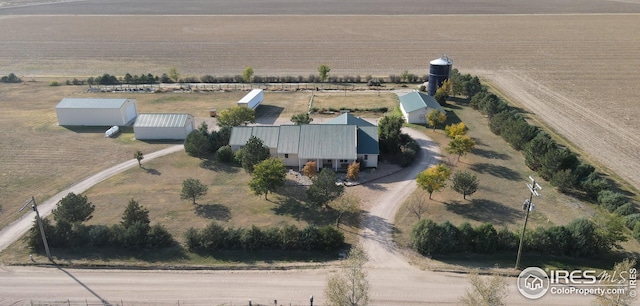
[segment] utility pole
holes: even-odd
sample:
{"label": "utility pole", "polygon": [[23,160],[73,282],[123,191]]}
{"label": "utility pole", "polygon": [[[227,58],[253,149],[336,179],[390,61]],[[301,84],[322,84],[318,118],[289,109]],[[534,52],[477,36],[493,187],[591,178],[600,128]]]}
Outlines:
{"label": "utility pole", "polygon": [[46,253],[49,260],[52,260],[48,244],[44,230],[43,224],[40,216],[37,207],[36,201],[34,196],[32,196],[32,198],[26,202],[23,206],[19,211],[20,213],[27,205],[32,204],[32,208],[36,213],[36,217],[39,227]]}
{"label": "utility pole", "polygon": [[536,191],[543,189],[540,185],[536,183],[535,179],[529,175],[529,179],[531,180],[531,184],[526,184],[530,192],[530,197],[524,201],[522,209],[526,211],[525,216],[524,222],[519,245],[515,267],[517,269],[519,269],[520,262],[523,245],[525,234],[526,227],[530,211],[532,211],[534,207],[532,200],[533,200],[533,196],[539,197],[541,195]]}

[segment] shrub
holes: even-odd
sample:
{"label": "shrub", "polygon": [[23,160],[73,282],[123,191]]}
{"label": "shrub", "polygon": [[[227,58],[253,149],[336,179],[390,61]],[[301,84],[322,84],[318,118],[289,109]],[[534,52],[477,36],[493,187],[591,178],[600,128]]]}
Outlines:
{"label": "shrub", "polygon": [[186,243],[189,251],[195,251],[201,248],[201,236],[198,230],[192,227],[191,227],[184,233]]}
{"label": "shrub", "polygon": [[599,204],[610,212],[612,212],[627,203],[626,199],[625,199],[624,195],[620,194],[620,193],[609,190],[603,190],[598,193],[597,200]]}
{"label": "shrub", "polygon": [[319,236],[318,228],[314,225],[309,225],[303,229],[300,234],[300,249],[309,251],[316,248],[318,244]]}
{"label": "shrub", "polygon": [[95,225],[90,227],[87,234],[88,236],[88,245],[95,247],[104,247],[109,245],[110,238],[111,234],[109,227],[104,225]]}
{"label": "shrub", "polygon": [[234,162],[234,154],[230,146],[226,145],[219,148],[216,153],[216,159],[221,162],[229,163]]}
{"label": "shrub", "polygon": [[348,166],[347,173],[347,177],[346,175],[347,180],[352,181],[356,181],[359,179],[360,169],[360,163],[354,161],[353,163]]}
{"label": "shrub", "polygon": [[626,216],[634,214],[637,212],[635,208],[632,203],[628,202],[618,207],[614,212],[617,215],[622,216]]}
{"label": "shrub", "polygon": [[172,245],[174,241],[172,236],[164,226],[160,224],[156,224],[150,227],[148,234],[148,239],[147,243],[149,248],[153,248],[153,249],[166,247]]}
{"label": "shrub", "polygon": [[497,232],[491,223],[486,223],[481,225],[475,229],[477,240],[475,251],[479,253],[489,254],[494,253],[497,249],[498,242],[497,238]]}
{"label": "shrub", "polygon": [[582,190],[586,193],[589,198],[593,200],[597,200],[599,193],[604,190],[608,190],[610,187],[608,183],[605,179],[601,178],[597,172],[592,172],[581,182],[581,186]]}
{"label": "shrub", "polygon": [[319,228],[318,231],[319,238],[319,242],[318,249],[324,251],[329,251],[338,249],[342,247],[344,243],[344,237],[343,233],[336,228],[332,226],[327,225]]}
{"label": "shrub", "polygon": [[60,86],[59,82],[57,81],[51,81],[49,84],[49,86],[55,86],[53,87],[57,86]]}
{"label": "shrub", "polygon": [[300,230],[296,226],[292,225],[285,225],[284,227],[280,228],[279,232],[280,236],[280,248],[284,250],[293,250],[299,248],[300,236]]}
{"label": "shrub", "polygon": [[625,217],[625,223],[626,227],[633,230],[633,227],[634,229],[636,223],[640,222],[640,213],[633,213],[635,214],[627,215]]}
{"label": "shrub", "polygon": [[427,219],[422,219],[416,223],[413,227],[411,234],[411,239],[413,248],[421,254],[426,256],[430,256],[435,254],[440,253],[441,249],[440,244],[440,237],[441,233],[440,228],[436,223],[431,220]]}
{"label": "shrub", "polygon": [[310,161],[306,163],[302,170],[303,175],[304,175],[311,178],[316,176],[317,169],[317,165],[315,161]]}

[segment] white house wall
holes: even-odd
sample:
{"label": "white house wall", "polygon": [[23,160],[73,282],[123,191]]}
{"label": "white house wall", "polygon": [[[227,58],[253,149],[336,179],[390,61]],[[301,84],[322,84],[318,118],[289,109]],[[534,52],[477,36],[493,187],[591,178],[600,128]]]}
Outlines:
{"label": "white house wall", "polygon": [[121,109],[94,109],[96,108],[86,109],[62,108],[56,110],[59,125],[64,126],[105,126],[122,125],[126,124],[125,118],[122,114]]}
{"label": "white house wall", "polygon": [[421,108],[410,113],[409,116],[409,123],[426,124],[426,122],[427,108]]}

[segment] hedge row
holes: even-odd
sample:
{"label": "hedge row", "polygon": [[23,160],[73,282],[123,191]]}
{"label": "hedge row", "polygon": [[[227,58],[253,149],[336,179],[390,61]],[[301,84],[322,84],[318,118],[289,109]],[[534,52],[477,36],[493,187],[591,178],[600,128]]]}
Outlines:
{"label": "hedge row", "polygon": [[[421,254],[428,256],[470,252],[470,253],[489,254],[504,252],[516,252],[518,247],[520,233],[512,232],[505,228],[498,231],[489,223],[483,224],[474,228],[468,222],[456,227],[448,221],[437,225],[433,220],[423,219],[414,225],[411,234],[412,247]],[[545,229],[540,227],[526,232],[525,237],[524,249],[542,254],[547,254],[585,258],[594,255],[606,252],[618,242],[602,236],[593,222],[587,219],[578,219],[565,226],[556,226]]]}
{"label": "hedge row", "polygon": [[316,251],[336,251],[344,245],[344,234],[332,226],[326,226],[318,227],[310,225],[301,230],[291,224],[281,227],[271,227],[262,229],[256,226],[248,228],[225,228],[213,221],[206,228],[199,230],[192,227],[185,234],[185,240],[190,251],[246,250],[250,251],[271,249],[272,250],[293,250]]}
{"label": "hedge row", "polygon": [[[496,95],[489,92],[486,87],[481,85],[479,90],[469,99],[469,105],[489,117],[489,126],[492,132],[500,136],[515,149],[524,152],[526,166],[538,173],[542,178],[548,181],[560,191],[566,193],[580,192],[590,199],[610,212],[623,216],[634,214],[638,212],[634,205],[621,193],[611,190],[611,186],[601,174],[597,173],[592,165],[578,159],[577,155],[569,149],[556,143],[548,134],[537,127],[529,124],[518,110],[511,107]],[[636,226],[636,222],[627,226],[633,230]],[[464,79],[471,79],[470,75],[458,77]]]}
{"label": "hedge row", "polygon": [[[143,223],[136,223],[127,227],[117,224],[110,227],[105,225],[89,225],[77,224],[73,225],[66,222],[58,222],[54,225],[47,219],[43,219],[43,226],[46,234],[49,247],[54,248],[68,248],[91,247],[100,248],[104,247],[134,249],[155,249],[170,246],[175,242],[171,234],[161,224],[151,225]],[[29,246],[33,250],[41,252],[44,248],[37,222],[36,221],[27,237]]]}

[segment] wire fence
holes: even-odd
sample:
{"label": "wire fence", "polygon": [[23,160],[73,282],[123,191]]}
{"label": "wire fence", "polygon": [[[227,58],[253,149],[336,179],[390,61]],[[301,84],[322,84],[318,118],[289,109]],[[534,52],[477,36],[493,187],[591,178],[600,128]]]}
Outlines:
{"label": "wire fence", "polygon": [[[89,299],[81,300],[68,299],[64,300],[31,300],[30,303],[24,305],[39,306],[138,306],[145,306],[150,305],[167,306],[171,305],[178,306],[209,306],[213,305],[222,306],[291,306],[307,306],[310,304],[288,303],[283,303],[275,300],[271,303],[248,301],[243,303],[239,302],[233,302],[217,303],[209,301],[186,301],[182,300],[168,301],[156,301],[128,302],[124,300],[116,301],[107,301],[87,300]],[[20,304],[12,304],[16,306]]]}

